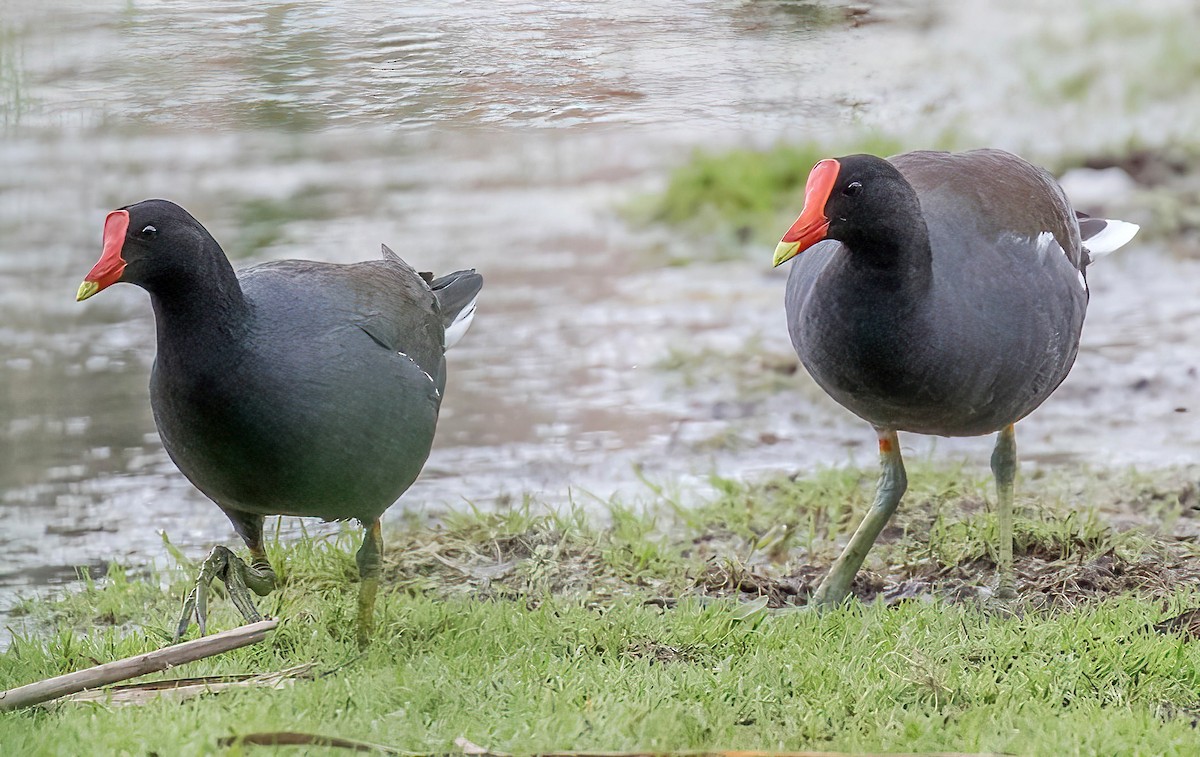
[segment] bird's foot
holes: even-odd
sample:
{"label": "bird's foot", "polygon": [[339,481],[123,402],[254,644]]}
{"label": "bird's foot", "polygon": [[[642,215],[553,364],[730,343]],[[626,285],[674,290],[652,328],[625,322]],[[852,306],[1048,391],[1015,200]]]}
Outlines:
{"label": "bird's foot", "polygon": [[[824,606],[814,605],[786,605],[779,607],[769,607],[769,597],[764,595],[749,601],[737,601],[730,603],[726,600],[715,600],[730,604],[731,618],[737,622],[755,622],[767,617],[793,616],[797,615],[804,616],[814,615],[828,608]],[[714,600],[705,597],[700,599],[701,605],[715,604]]]}
{"label": "bird's foot", "polygon": [[1003,618],[1015,617],[1022,613],[1022,604],[1016,592],[1011,587],[1001,586],[989,594],[985,589],[982,600],[982,608],[985,614]]}
{"label": "bird's foot", "polygon": [[1007,601],[1015,600],[1018,598],[1018,594],[1012,586],[1010,581],[1009,583],[1002,582],[997,588],[993,596],[996,600]]}
{"label": "bird's foot", "polygon": [[177,642],[188,629],[194,616],[202,636],[206,633],[208,597],[212,580],[219,577],[224,583],[231,600],[248,623],[260,621],[262,617],[251,599],[250,589],[260,596],[268,594],[276,585],[276,575],[266,559],[256,560],[254,567],[249,565],[225,546],[215,546],[202,564],[194,586],[185,599],[174,637]]}

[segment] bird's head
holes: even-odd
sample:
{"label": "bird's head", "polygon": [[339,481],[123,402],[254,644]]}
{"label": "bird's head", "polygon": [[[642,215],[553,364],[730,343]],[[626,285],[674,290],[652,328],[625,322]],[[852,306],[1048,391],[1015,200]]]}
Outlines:
{"label": "bird's head", "polygon": [[83,301],[119,281],[145,286],[170,273],[203,246],[207,233],[187,211],[172,202],[154,199],[145,201],[110,212],[104,222],[102,256],[84,279],[77,292],[77,301]]}
{"label": "bird's head", "polygon": [[783,236],[775,251],[774,265],[778,266],[819,242],[828,239],[839,241],[851,249],[871,249],[885,246],[908,226],[920,222],[919,203],[911,186],[890,161],[872,155],[859,154],[822,160],[811,171],[806,184],[804,206],[799,217]]}

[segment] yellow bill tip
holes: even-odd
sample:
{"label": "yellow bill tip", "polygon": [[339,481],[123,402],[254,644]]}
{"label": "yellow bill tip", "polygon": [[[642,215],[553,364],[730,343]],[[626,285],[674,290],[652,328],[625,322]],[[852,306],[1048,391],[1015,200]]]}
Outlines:
{"label": "yellow bill tip", "polygon": [[96,294],[100,289],[99,284],[91,281],[83,281],[78,289],[76,299],[77,301],[82,301]]}
{"label": "yellow bill tip", "polygon": [[790,242],[781,242],[777,246],[774,254],[773,265],[776,267],[796,256],[800,250],[800,241]]}

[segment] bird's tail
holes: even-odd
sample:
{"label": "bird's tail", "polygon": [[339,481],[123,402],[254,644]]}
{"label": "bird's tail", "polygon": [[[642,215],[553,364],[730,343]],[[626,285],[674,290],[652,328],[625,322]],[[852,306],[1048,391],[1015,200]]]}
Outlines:
{"label": "bird's tail", "polygon": [[430,286],[438,300],[445,329],[445,349],[449,349],[457,343],[467,331],[475,314],[477,299],[483,285],[483,277],[471,269],[458,271],[432,280]]}
{"label": "bird's tail", "polygon": [[1141,228],[1136,224],[1119,220],[1093,218],[1082,213],[1077,212],[1082,241],[1088,253],[1090,262],[1105,256],[1127,244]]}

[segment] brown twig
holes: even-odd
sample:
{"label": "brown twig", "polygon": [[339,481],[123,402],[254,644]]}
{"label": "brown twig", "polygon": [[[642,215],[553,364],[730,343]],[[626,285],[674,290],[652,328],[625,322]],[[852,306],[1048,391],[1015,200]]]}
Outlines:
{"label": "brown twig", "polygon": [[345,749],[353,751],[372,752],[390,755],[409,755],[410,753],[382,745],[354,740],[308,733],[280,731],[276,732],[250,733],[236,736],[224,737],[218,740],[218,747],[227,748],[234,745],[257,746],[316,746]]}
{"label": "brown twig", "polygon": [[[778,752],[749,750],[701,751],[685,751],[675,752],[665,751],[597,752],[561,752],[537,753],[534,757],[852,757],[929,757],[998,757],[993,753],[969,753],[947,752],[925,753],[877,753],[816,751]],[[478,753],[478,757],[512,757],[505,753],[495,752]]]}
{"label": "brown twig", "polygon": [[279,621],[271,619],[262,621],[191,641],[22,686],[0,693],[0,711],[10,710],[37,704],[81,691],[125,680],[219,654],[263,641],[267,632],[275,628]]}
{"label": "brown twig", "polygon": [[[403,755],[410,757],[513,757],[509,753],[489,750],[459,736],[454,743],[462,752],[446,754],[410,752],[388,746],[316,734],[280,731],[282,732],[255,733],[219,738],[218,745],[223,748],[235,745],[276,746],[294,745],[319,746],[357,751],[374,751],[390,755]],[[731,750],[717,751],[683,751],[578,752],[557,752],[535,753],[535,757],[850,757],[851,753],[822,751],[781,752]],[[916,754],[882,753],[852,753],[857,757],[998,757],[993,754],[940,752]]]}

